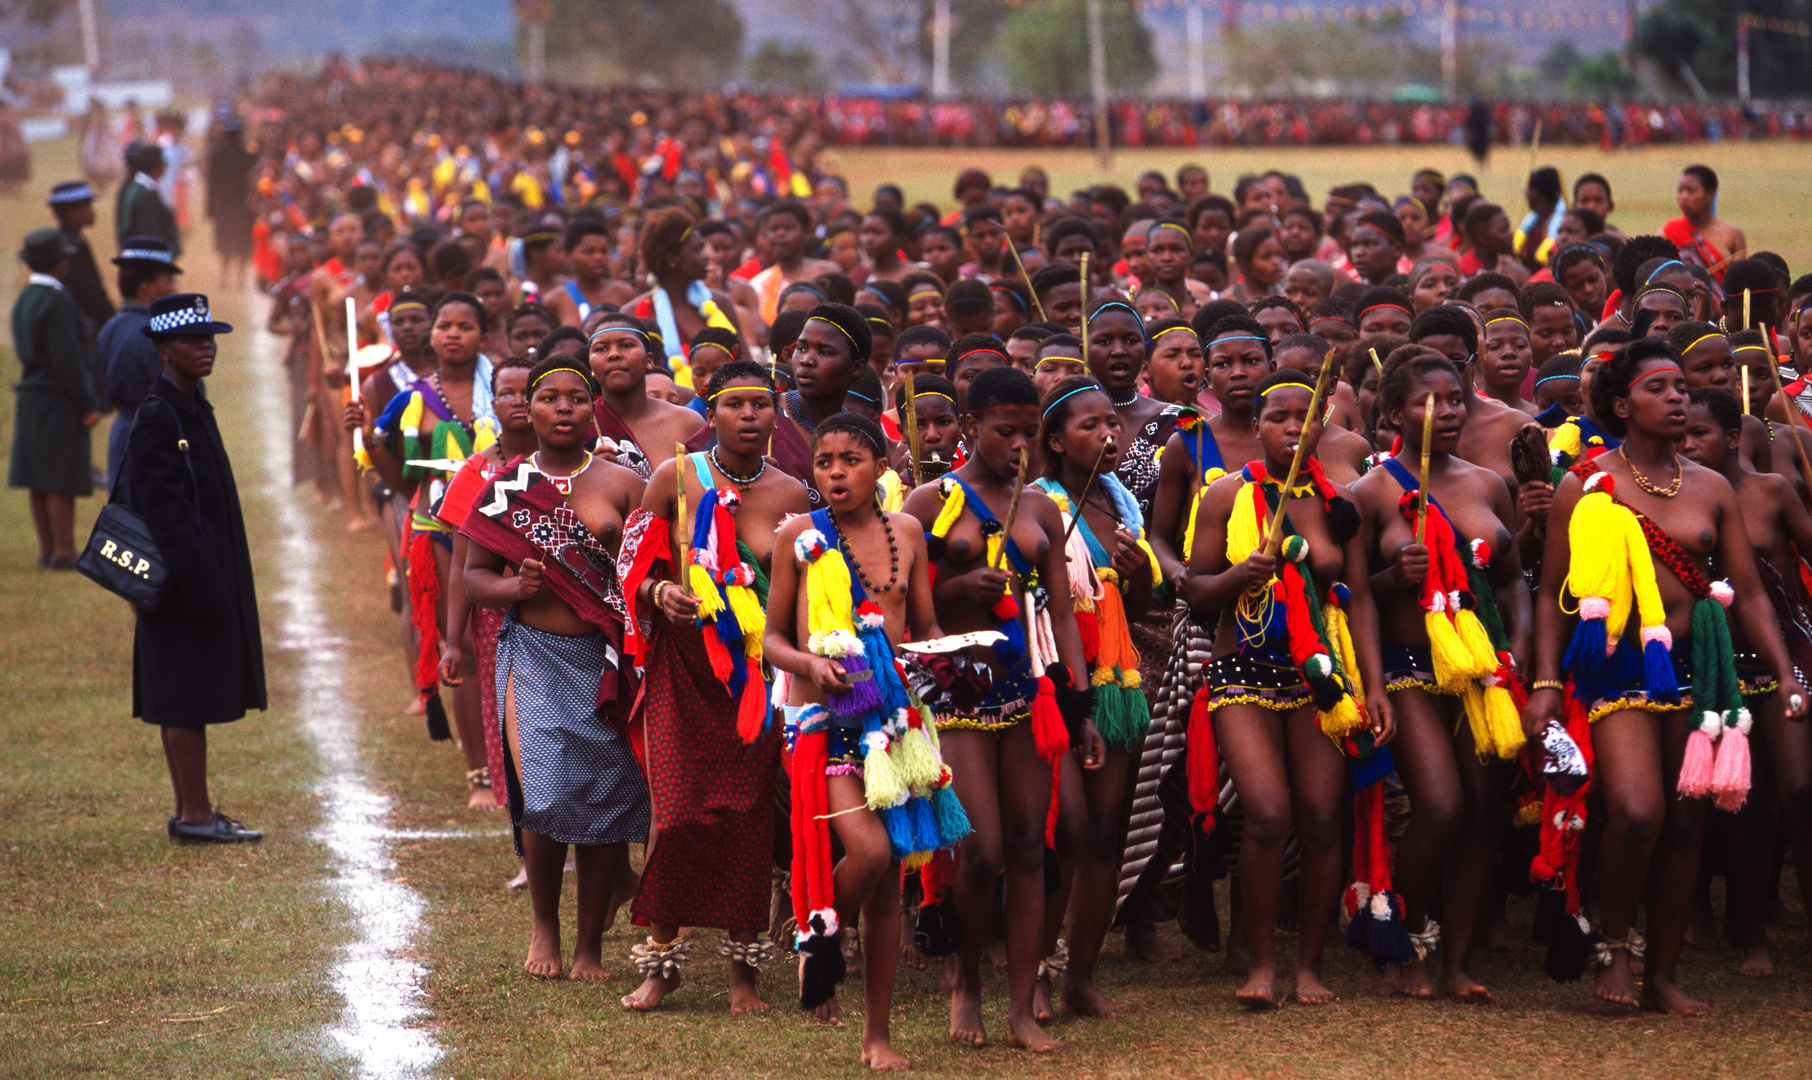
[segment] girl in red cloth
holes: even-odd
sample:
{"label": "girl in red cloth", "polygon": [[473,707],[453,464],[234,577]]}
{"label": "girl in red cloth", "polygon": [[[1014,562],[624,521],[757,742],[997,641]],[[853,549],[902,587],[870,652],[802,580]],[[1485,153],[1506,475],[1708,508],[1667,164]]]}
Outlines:
{"label": "girl in red cloth", "polygon": [[[718,951],[732,960],[728,1004],[732,1015],[768,1010],[758,991],[759,969],[774,958],[774,944],[766,935],[774,855],[774,794],[780,747],[778,726],[756,715],[748,731],[739,730],[740,708],[752,698],[757,710],[764,709],[768,688],[758,658],[744,657],[744,640],[760,626],[738,626],[741,640],[729,644],[720,638],[721,619],[702,621],[692,573],[675,572],[681,544],[692,545],[701,513],[716,542],[693,552],[697,565],[752,567],[747,586],[761,603],[783,519],[810,510],[804,485],[763,460],[763,452],[778,411],[767,369],[747,361],[732,361],[717,369],[704,391],[708,421],[716,438],[714,449],[665,462],[656,469],[644,500],[626,526],[619,571],[636,613],[626,631],[625,652],[645,667],[640,726],[653,809],[653,832],[632,913],[637,924],[650,926],[649,939],[635,950],[645,980],[621,1002],[629,1010],[651,1011],[680,984],[680,966],[691,943],[678,935],[682,927],[723,929],[727,937]],[[731,692],[731,650],[744,660],[736,694]],[[680,483],[685,483],[687,520],[677,520]]]}

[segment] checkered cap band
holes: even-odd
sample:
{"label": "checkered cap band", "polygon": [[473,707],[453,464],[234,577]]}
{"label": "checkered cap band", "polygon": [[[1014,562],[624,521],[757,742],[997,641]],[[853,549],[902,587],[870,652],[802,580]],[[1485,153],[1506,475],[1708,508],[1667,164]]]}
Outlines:
{"label": "checkered cap band", "polygon": [[94,193],[91,187],[85,183],[60,186],[51,193],[49,200],[51,205],[56,205],[90,201],[94,200]]}
{"label": "checkered cap band", "polygon": [[205,299],[197,299],[193,306],[151,316],[149,328],[152,333],[166,333],[180,331],[183,327],[211,323],[212,319]]}
{"label": "checkered cap band", "polygon": [[155,262],[167,265],[175,265],[172,253],[166,250],[143,248],[128,248],[122,250],[118,258],[122,260],[133,260]]}

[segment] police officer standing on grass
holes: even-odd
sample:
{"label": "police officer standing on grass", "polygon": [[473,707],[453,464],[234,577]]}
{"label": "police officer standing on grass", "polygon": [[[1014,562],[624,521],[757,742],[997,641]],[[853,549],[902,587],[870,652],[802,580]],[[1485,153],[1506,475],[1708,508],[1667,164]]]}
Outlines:
{"label": "police officer standing on grass", "polygon": [[162,360],[144,332],[150,321],[150,304],[174,292],[175,276],[181,272],[167,243],[156,236],[127,237],[120,255],[111,261],[118,267],[118,285],[125,306],[101,328],[96,345],[97,364],[105,397],[118,412],[110,433],[107,454],[108,477],[119,476],[137,409],[162,372]]}
{"label": "police officer standing on grass", "polygon": [[134,715],[160,728],[178,811],[168,821],[169,836],[182,843],[257,842],[263,835],[217,812],[207,790],[207,726],[236,720],[267,703],[261,640],[248,544],[232,470],[202,381],[214,368],[217,335],[231,332],[231,326],[212,320],[206,295],[190,293],[167,296],[152,303],[145,332],[161,360],[162,372],[140,405],[126,451],[124,499],[145,523],[170,573],[165,595],[155,610],[138,609],[134,645]]}
{"label": "police officer standing on grass", "polygon": [[39,546],[39,567],[74,569],[74,499],[92,494],[91,429],[100,419],[90,327],[62,281],[75,251],[56,228],[45,227],[27,234],[20,256],[31,272],[12,309],[13,344],[23,374],[15,384],[16,402],[8,486],[29,489],[31,511]]}
{"label": "police officer standing on grass", "polygon": [[174,254],[180,256],[182,251],[175,212],[164,200],[159,183],[166,169],[166,160],[162,148],[155,144],[140,143],[129,149],[126,156],[128,166],[134,173],[132,180],[122,187],[117,208],[116,232],[123,250],[129,237],[143,235],[157,236],[168,244]]}
{"label": "police officer standing on grass", "polygon": [[91,332],[96,331],[114,315],[115,308],[104,286],[95,257],[82,232],[95,224],[94,193],[86,181],[75,180],[57,184],[50,194],[49,205],[57,220],[57,226],[64,239],[73,250],[69,267],[63,279],[66,289],[89,321]]}

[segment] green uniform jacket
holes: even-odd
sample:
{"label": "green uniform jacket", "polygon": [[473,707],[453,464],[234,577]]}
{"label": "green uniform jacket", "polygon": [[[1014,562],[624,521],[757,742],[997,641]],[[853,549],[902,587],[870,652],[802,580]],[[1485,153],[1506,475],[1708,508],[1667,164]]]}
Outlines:
{"label": "green uniform jacket", "polygon": [[87,320],[69,293],[59,288],[35,282],[23,288],[12,311],[13,342],[24,373],[17,382],[14,436],[9,467],[9,486],[62,494],[91,495],[91,431],[81,419],[101,406],[94,380],[95,362]]}
{"label": "green uniform jacket", "polygon": [[127,184],[122,196],[116,232],[122,246],[126,237],[142,235],[155,236],[168,241],[175,256],[180,256],[182,252],[174,211],[164,202],[159,192],[140,183],[135,179]]}

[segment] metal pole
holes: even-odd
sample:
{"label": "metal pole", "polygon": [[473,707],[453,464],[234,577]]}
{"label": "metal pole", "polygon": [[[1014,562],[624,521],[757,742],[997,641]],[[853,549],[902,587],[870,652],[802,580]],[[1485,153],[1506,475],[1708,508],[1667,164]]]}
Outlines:
{"label": "metal pole", "polygon": [[1440,42],[1442,53],[1443,96],[1451,102],[1456,97],[1458,69],[1458,27],[1459,5],[1455,0],[1447,0],[1442,7],[1440,30]]}
{"label": "metal pole", "polygon": [[97,23],[93,0],[80,0],[79,11],[84,59],[92,77],[98,73],[100,64]]}
{"label": "metal pole", "polygon": [[538,84],[545,80],[546,43],[545,32],[545,23],[538,21],[530,21],[526,26],[528,73],[528,82]]}
{"label": "metal pole", "polygon": [[1205,67],[1204,14],[1202,7],[1203,0],[1194,0],[1186,7],[1186,62],[1187,92],[1189,97],[1198,101],[1207,95]]}
{"label": "metal pole", "polygon": [[1746,105],[1751,99],[1750,64],[1749,15],[1739,15],[1736,30],[1737,58],[1737,85],[1739,100]]}
{"label": "metal pole", "polygon": [[949,98],[952,94],[950,75],[950,43],[953,27],[953,19],[950,0],[937,0],[934,8],[932,24],[933,45],[931,94],[936,98]]}
{"label": "metal pole", "polygon": [[1107,78],[1105,67],[1105,51],[1100,0],[1087,0],[1086,9],[1090,67],[1098,167],[1105,172],[1111,167],[1111,139],[1109,127]]}

